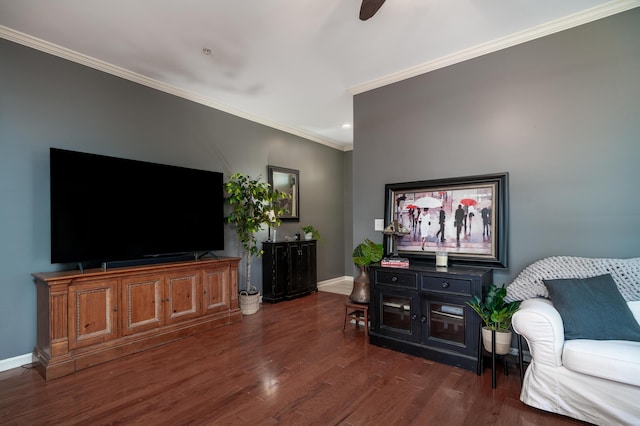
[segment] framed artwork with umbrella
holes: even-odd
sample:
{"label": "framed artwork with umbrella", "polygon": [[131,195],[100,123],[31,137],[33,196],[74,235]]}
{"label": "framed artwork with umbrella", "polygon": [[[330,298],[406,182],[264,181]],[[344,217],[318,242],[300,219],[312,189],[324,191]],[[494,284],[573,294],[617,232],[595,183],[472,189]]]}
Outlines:
{"label": "framed artwork with umbrella", "polygon": [[385,224],[396,223],[410,231],[400,238],[384,238],[385,254],[396,253],[400,256],[415,260],[435,259],[435,252],[447,251],[450,264],[475,265],[498,268],[507,268],[508,216],[508,173],[505,173],[389,184],[385,185]]}

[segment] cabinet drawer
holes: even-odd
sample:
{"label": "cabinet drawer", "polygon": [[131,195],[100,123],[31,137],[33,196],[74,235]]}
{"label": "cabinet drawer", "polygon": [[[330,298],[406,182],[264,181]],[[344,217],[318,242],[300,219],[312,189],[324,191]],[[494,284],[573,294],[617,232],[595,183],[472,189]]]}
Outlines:
{"label": "cabinet drawer", "polygon": [[376,284],[381,284],[390,285],[407,288],[417,289],[417,281],[416,274],[408,273],[403,273],[392,271],[386,271],[376,270],[375,281]]}
{"label": "cabinet drawer", "polygon": [[443,277],[422,276],[422,290],[440,292],[471,295],[471,280],[454,279]]}

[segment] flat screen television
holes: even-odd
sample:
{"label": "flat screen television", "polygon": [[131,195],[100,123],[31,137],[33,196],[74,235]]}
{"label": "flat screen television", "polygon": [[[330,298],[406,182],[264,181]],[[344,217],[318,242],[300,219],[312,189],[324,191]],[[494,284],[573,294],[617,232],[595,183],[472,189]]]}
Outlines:
{"label": "flat screen television", "polygon": [[51,263],[89,263],[140,260],[213,251],[224,249],[223,177],[222,173],[72,151],[55,148],[50,149]]}

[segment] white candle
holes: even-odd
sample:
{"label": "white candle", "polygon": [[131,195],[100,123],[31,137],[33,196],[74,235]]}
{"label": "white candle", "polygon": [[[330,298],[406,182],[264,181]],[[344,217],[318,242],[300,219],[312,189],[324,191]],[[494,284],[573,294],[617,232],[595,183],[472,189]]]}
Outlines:
{"label": "white candle", "polygon": [[436,252],[436,266],[439,267],[447,267],[448,257],[447,252],[443,251],[440,251]]}

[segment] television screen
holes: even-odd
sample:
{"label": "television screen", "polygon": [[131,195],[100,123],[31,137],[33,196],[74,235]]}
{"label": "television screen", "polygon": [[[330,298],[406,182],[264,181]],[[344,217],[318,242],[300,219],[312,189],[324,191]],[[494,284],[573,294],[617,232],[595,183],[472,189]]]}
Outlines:
{"label": "television screen", "polygon": [[84,262],[103,262],[153,258],[160,256],[211,251],[224,249],[223,191],[223,177],[221,173],[51,148],[50,153],[51,259],[51,263]]}

